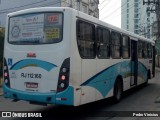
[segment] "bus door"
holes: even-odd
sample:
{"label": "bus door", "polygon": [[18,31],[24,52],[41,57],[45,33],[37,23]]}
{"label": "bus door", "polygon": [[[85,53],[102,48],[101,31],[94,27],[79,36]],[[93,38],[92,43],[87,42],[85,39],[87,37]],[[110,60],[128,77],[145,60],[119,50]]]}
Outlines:
{"label": "bus door", "polygon": [[131,40],[131,77],[130,86],[132,86],[137,85],[138,71],[138,63],[137,48],[137,41]]}

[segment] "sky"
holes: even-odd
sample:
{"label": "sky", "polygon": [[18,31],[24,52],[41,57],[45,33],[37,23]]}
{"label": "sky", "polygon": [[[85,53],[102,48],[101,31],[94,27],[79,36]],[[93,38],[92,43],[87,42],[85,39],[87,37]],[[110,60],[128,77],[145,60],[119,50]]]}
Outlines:
{"label": "sky", "polygon": [[100,4],[99,2],[99,19],[103,21],[118,27],[121,28],[121,0],[99,0]]}

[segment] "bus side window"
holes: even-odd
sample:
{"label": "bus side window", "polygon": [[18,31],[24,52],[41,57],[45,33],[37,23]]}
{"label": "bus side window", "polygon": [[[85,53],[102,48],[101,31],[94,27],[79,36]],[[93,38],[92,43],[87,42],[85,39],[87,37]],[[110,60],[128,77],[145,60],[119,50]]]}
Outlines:
{"label": "bus side window", "polygon": [[125,60],[126,59],[130,57],[130,40],[128,36],[123,35],[122,38],[122,56]]}
{"label": "bus side window", "polygon": [[138,58],[142,58],[142,42],[140,41],[138,41]]}
{"label": "bus side window", "polygon": [[148,44],[148,48],[147,46],[148,50],[148,58],[150,58],[151,60],[152,56],[152,46],[149,42]]}
{"label": "bus side window", "polygon": [[147,43],[145,42],[143,42],[142,47],[142,56],[145,60],[147,57]]}
{"label": "bus side window", "polygon": [[95,26],[92,24],[82,21],[79,20],[77,24],[77,41],[80,55],[82,58],[87,59],[87,58],[90,59],[95,58],[96,53],[95,50]]}
{"label": "bus side window", "polygon": [[109,58],[110,56],[110,46],[109,42],[110,38],[110,31],[107,29],[102,28],[98,27],[97,30],[97,54],[98,58],[103,59]]}
{"label": "bus side window", "polygon": [[112,57],[113,59],[117,59],[121,57],[121,34],[116,32],[112,31],[111,36],[111,41],[112,39],[111,44],[111,49]]}

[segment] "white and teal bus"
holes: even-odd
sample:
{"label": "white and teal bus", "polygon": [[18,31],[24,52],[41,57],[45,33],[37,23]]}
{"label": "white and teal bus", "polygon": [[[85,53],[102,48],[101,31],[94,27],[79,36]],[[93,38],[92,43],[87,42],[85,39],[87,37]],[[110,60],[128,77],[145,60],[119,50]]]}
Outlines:
{"label": "white and teal bus", "polygon": [[3,89],[5,98],[10,98],[16,100],[22,100],[46,104],[58,104],[78,106],[84,104],[107,98],[113,96],[116,101],[120,101],[123,92],[139,85],[148,83],[148,79],[154,77],[155,71],[154,47],[155,43],[151,40],[139,36],[108,24],[86,14],[70,8],[56,7],[45,7],[41,8],[34,8],[11,13],[7,15],[7,20],[4,50],[4,80]]}

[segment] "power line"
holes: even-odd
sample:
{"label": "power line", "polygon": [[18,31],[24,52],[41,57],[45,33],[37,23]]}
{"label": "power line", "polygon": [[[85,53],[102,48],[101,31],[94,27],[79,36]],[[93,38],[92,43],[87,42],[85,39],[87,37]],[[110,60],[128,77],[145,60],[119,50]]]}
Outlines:
{"label": "power line", "polygon": [[100,5],[101,5],[107,0],[103,0]]}
{"label": "power line", "polygon": [[[121,12],[121,13],[115,16],[114,16],[107,20],[108,21],[112,20],[113,18],[117,18],[116,17],[121,15],[125,13],[126,12]],[[129,9],[133,8],[134,6],[134,4],[130,5]],[[125,9],[125,8],[121,10],[122,11],[126,10]]]}
{"label": "power line", "polygon": [[106,18],[118,10],[126,4],[126,3],[116,9],[108,15],[106,17],[102,18],[102,20],[106,19]]}
{"label": "power line", "polygon": [[[111,6],[106,10],[104,11],[107,11],[113,7],[113,5],[114,7],[117,2],[116,0],[115,3],[114,2],[112,6]],[[106,13],[105,12],[103,13],[102,14],[102,15]]]}
{"label": "power line", "polygon": [[104,7],[99,10],[101,11],[112,1],[110,0],[109,0],[107,4],[103,6]]}
{"label": "power line", "polygon": [[[44,4],[43,4],[36,6],[36,7],[40,6],[38,7],[43,7],[48,5],[52,5],[62,2],[58,0],[57,1]],[[12,11],[4,11],[4,9],[2,13],[0,10],[0,14],[9,13],[9,12],[13,12],[13,8]],[[24,6],[23,7],[28,6],[29,6],[29,3],[28,5],[22,5]],[[16,7],[14,8],[18,8],[22,7],[22,6],[18,6],[20,7]],[[35,3],[31,4],[30,5],[33,5],[35,4]],[[38,3],[42,2],[41,0],[40,2],[36,2]],[[7,9],[10,10],[12,8]],[[45,0],[45,1],[46,1],[47,0]],[[43,0],[43,2],[44,2],[44,1]]]}
{"label": "power line", "polygon": [[36,4],[47,1],[48,0],[43,0],[41,1],[32,3],[20,6],[11,8],[7,8],[7,9],[0,10],[0,12],[3,11],[12,10],[16,8],[19,8],[32,5]]}

